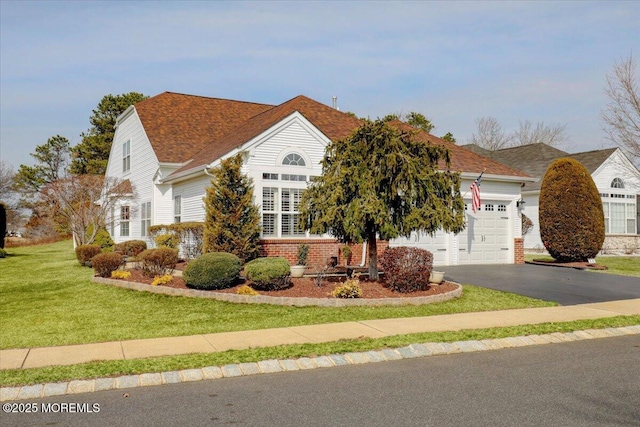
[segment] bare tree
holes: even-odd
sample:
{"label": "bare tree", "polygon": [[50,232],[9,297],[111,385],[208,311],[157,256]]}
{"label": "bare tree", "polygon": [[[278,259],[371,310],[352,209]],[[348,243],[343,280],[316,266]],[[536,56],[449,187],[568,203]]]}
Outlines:
{"label": "bare tree", "polygon": [[566,133],[567,124],[556,124],[546,125],[542,122],[537,122],[534,127],[528,119],[524,121],[520,121],[519,129],[513,132],[513,146],[541,143],[556,147],[566,143],[568,139]]}
{"label": "bare tree", "polygon": [[0,161],[0,200],[5,200],[11,196],[14,192],[15,176],[15,172],[12,166],[1,160]]}
{"label": "bare tree", "polygon": [[636,165],[640,165],[640,81],[636,73],[636,64],[631,54],[629,57],[619,62],[615,62],[612,74],[607,74],[606,81],[605,93],[610,100],[602,112],[601,117],[604,123],[603,129],[606,133],[608,139],[617,145]]}
{"label": "bare tree", "polygon": [[[92,243],[99,229],[108,225],[108,221],[113,220],[110,216],[112,209],[124,199],[132,196],[132,189],[116,178],[106,178],[100,175],[71,175],[65,178],[59,179],[44,186],[40,192],[41,201],[46,203],[51,209],[54,216],[63,220],[66,224],[73,237],[75,245]],[[87,231],[92,231],[88,235]]]}
{"label": "bare tree", "polygon": [[505,133],[497,120],[493,117],[484,117],[476,119],[477,131],[478,132],[471,135],[471,142],[485,149],[493,151],[508,147],[511,143],[513,136]]}

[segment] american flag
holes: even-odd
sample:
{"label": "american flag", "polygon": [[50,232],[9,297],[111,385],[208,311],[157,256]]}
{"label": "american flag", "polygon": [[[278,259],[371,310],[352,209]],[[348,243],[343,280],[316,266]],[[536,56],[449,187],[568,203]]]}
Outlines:
{"label": "american flag", "polygon": [[470,188],[472,197],[472,209],[474,213],[480,209],[481,203],[480,194],[480,190],[481,180],[483,172],[472,184]]}

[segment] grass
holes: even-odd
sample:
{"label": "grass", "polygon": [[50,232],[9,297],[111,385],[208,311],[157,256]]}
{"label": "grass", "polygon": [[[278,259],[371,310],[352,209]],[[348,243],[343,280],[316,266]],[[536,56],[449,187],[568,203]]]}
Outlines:
{"label": "grass", "polygon": [[421,306],[324,308],[318,307],[292,307],[250,304],[237,304],[205,299],[160,295],[123,289],[95,283],[90,280],[94,270],[78,265],[70,241],[56,243],[38,246],[11,248],[8,257],[0,260],[2,271],[0,278],[0,321],[3,331],[0,337],[0,349],[23,348],[199,334],[374,319],[408,317],[558,305],[517,295],[466,285],[462,298],[446,302]]}
{"label": "grass", "polygon": [[452,342],[456,341],[490,339],[538,334],[546,334],[556,332],[570,332],[578,330],[626,326],[640,324],[640,316],[622,316],[612,318],[498,328],[470,330],[453,332],[425,333],[403,335],[374,339],[341,340],[336,342],[319,344],[287,345],[273,347],[200,354],[120,361],[96,362],[76,365],[17,370],[0,370],[0,386],[15,386],[67,381],[77,379],[88,379],[198,368],[209,366],[222,366],[227,364],[255,362],[263,360],[296,358],[365,351],[402,347],[413,343],[436,342]]}
{"label": "grass", "polygon": [[[594,270],[594,272],[619,275],[632,276],[640,277],[640,257],[610,256],[605,256],[601,257],[597,257],[596,260],[597,264],[603,265],[607,267],[607,270]],[[538,260],[551,261],[554,259],[547,255],[529,254],[525,254],[525,260],[529,261]]]}

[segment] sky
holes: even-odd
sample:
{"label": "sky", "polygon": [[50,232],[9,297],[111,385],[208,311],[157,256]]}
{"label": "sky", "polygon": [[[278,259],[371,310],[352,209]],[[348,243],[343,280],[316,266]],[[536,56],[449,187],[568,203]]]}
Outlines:
{"label": "sky", "polygon": [[514,131],[523,120],[567,125],[568,144],[562,148],[576,153],[609,147],[599,114],[608,101],[604,93],[607,72],[611,74],[614,64],[632,55],[640,58],[640,1],[583,2],[469,1],[352,1],[293,2],[151,1],[22,1],[0,0],[0,158],[17,170],[20,164],[34,165],[31,153],[55,134],[67,137],[73,147],[90,127],[89,118],[104,95],[137,92],[152,96],[165,91],[278,105],[300,94],[331,106],[335,95],[339,109],[374,119],[390,113],[421,112],[437,126],[432,133],[441,136],[450,131],[460,144],[468,143],[480,117],[495,117],[506,132]]}

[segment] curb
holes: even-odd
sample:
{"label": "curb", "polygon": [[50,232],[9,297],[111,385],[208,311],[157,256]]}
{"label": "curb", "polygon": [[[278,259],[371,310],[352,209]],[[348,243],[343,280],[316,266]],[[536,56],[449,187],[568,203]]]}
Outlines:
{"label": "curb", "polygon": [[455,282],[447,281],[457,286],[457,288],[449,292],[430,296],[374,299],[370,298],[347,299],[333,298],[285,297],[277,297],[261,295],[244,295],[192,289],[181,289],[162,286],[154,286],[142,283],[94,276],[90,279],[96,283],[115,286],[121,288],[167,295],[215,299],[221,301],[236,303],[271,304],[273,305],[294,306],[344,307],[349,306],[381,306],[420,305],[447,301],[461,296],[463,291],[461,285]]}
{"label": "curb", "polygon": [[615,328],[593,329],[563,333],[556,333],[481,340],[461,341],[450,343],[435,343],[413,344],[405,347],[312,357],[303,357],[296,359],[273,359],[256,362],[225,365],[158,373],[152,373],[86,380],[74,380],[66,382],[0,388],[0,402],[48,397],[120,389],[126,389],[175,383],[197,381],[282,372],[335,367],[450,354],[494,350],[517,347],[567,342],[640,334],[640,325]]}

